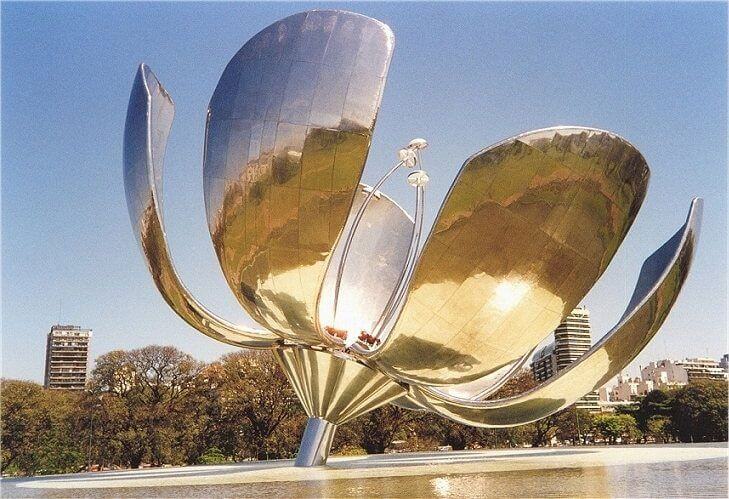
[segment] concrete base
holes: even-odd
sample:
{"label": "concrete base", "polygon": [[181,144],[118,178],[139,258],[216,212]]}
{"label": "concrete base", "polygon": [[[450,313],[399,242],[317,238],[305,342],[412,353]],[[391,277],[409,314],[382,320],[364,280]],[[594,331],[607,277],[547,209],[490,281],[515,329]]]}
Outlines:
{"label": "concrete base", "polygon": [[310,417],[303,435],[297,457],[294,466],[301,467],[322,466],[326,463],[330,450],[336,428],[334,424],[321,418],[315,417]]}

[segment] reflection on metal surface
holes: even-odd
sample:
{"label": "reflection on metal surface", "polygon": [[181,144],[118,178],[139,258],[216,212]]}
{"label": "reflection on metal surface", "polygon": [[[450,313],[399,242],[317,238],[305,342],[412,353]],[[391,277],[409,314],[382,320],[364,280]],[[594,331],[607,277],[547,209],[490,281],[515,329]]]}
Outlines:
{"label": "reflection on metal surface", "polygon": [[209,104],[204,169],[204,186],[209,228],[218,258],[229,285],[245,309],[258,322],[288,340],[303,344],[319,344],[324,341],[316,327],[315,311],[329,256],[344,227],[363,169],[393,47],[393,35],[386,25],[361,15],[334,11],[312,11],[290,16],[269,26],[246,43],[227,66]]}
{"label": "reflection on metal surface", "polygon": [[435,387],[424,385],[419,385],[425,393],[433,393],[436,397],[459,401],[464,400],[483,400],[490,396],[498,390],[511,378],[522,370],[529,361],[534,353],[534,348],[516,362],[510,365],[505,366],[491,374],[470,382],[460,384]]}
{"label": "reflection on metal surface", "polygon": [[404,395],[406,390],[383,374],[341,354],[335,354],[304,348],[293,347],[274,350],[276,357],[294,388],[308,416],[321,418],[338,425]]}
{"label": "reflection on metal surface", "polygon": [[267,348],[275,345],[280,338],[270,332],[251,329],[230,323],[212,314],[191,295],[181,282],[174,268],[167,245],[159,203],[163,160],[167,140],[174,114],[174,105],[170,97],[150,70],[145,65],[141,65],[136,76],[129,103],[124,136],[124,178],[129,214],[138,240],[157,288],[171,308],[191,326],[214,339],[237,346],[249,348]]}
{"label": "reflection on metal surface", "polygon": [[[318,309],[319,320],[327,313],[322,311],[331,308],[331,317],[324,323],[333,325],[324,329],[332,334],[333,339],[358,353],[365,353],[378,347],[383,329],[391,322],[393,315],[401,306],[416,263],[423,225],[425,189],[428,179],[427,173],[418,169],[407,176],[408,183],[416,189],[415,222],[402,224],[404,217],[398,215],[407,214],[388,198],[384,199],[385,203],[379,203],[381,208],[378,213],[372,207],[373,200],[383,198],[379,189],[400,166],[411,168],[421,163],[421,150],[428,146],[424,139],[414,139],[405,149],[401,149],[398,154],[400,161],[378,180],[375,186],[367,189],[364,201],[350,215],[345,228],[346,238],[337,247],[330,263],[330,268],[337,268],[333,280],[333,296],[325,309]],[[353,286],[348,294],[353,299],[345,306],[339,307],[339,298],[343,276],[357,235],[360,259],[349,267],[350,274],[358,277],[360,281],[357,286]],[[360,313],[364,303],[369,312],[379,312],[376,322],[368,321],[369,315]],[[358,230],[366,214],[368,216],[367,233]],[[396,208],[391,216],[381,213],[382,207]],[[342,308],[349,321],[338,320],[338,312]],[[373,255],[377,255],[378,266],[370,269]],[[321,296],[328,297],[326,282]],[[373,246],[373,240],[384,243],[379,247]],[[404,228],[409,228],[409,238],[404,233]],[[368,282],[364,282],[363,276],[369,277]],[[384,307],[380,302],[386,297]],[[332,280],[328,271],[328,282]],[[394,232],[388,228],[400,229]]]}
{"label": "reflection on metal surface", "polygon": [[391,175],[405,163],[401,161],[394,166],[372,187],[367,192],[366,196],[363,201],[357,209],[353,211],[354,215],[347,223],[346,229],[343,233],[347,235],[342,244],[338,245],[341,249],[336,268],[337,272],[335,276],[333,302],[332,306],[333,312],[333,319],[336,320],[342,279],[352,244],[363,217],[366,211],[370,206],[376,194],[380,193],[380,188]]}
{"label": "reflection on metal surface", "polygon": [[336,425],[324,419],[316,417],[310,417],[307,423],[301,442],[299,451],[296,458],[295,466],[300,467],[320,466],[326,463],[334,436],[336,429]]}
{"label": "reflection on metal surface", "polygon": [[687,277],[698,239],[702,209],[701,199],[696,199],[692,202],[686,223],[677,233],[644,262],[636,287],[625,313],[616,326],[609,332],[579,360],[541,385],[523,394],[511,398],[484,402],[462,401],[458,402],[434,395],[432,391],[427,393],[414,384],[410,388],[410,396],[437,413],[466,424],[487,427],[511,426],[530,422],[547,416],[568,406],[587,393],[602,386],[628,365],[650,341],[666,319]]}
{"label": "reflection on metal surface", "polygon": [[627,141],[609,132],[577,127],[560,127],[526,133],[481,151],[467,160],[451,189],[424,248],[404,306],[396,324],[372,359],[390,375],[413,382],[435,385],[460,384],[476,380],[518,360],[542,340],[585,295],[605,269],[632,224],[646,192],[649,171],[641,154]]}
{"label": "reflection on metal surface", "polygon": [[[306,467],[325,463],[335,426],[388,402],[411,409],[427,409],[465,423],[483,426],[508,426],[529,422],[557,411],[607,381],[639,353],[665,320],[686,278],[695,249],[700,221],[700,200],[694,201],[685,227],[644,263],[634,295],[620,323],[577,363],[528,393],[502,400],[482,400],[522,368],[534,347],[578,304],[605,270],[630,228],[645,196],[650,171],[638,149],[611,132],[581,127],[556,127],[524,133],[478,152],[466,161],[450,190],[423,249],[419,249],[428,174],[419,168],[406,178],[415,189],[415,220],[380,191],[360,184],[393,48],[393,36],[387,25],[360,15],[339,11],[312,11],[290,16],[269,26],[246,43],[227,65],[208,107],[203,175],[208,226],[225,279],[244,308],[266,330],[258,331],[231,324],[209,313],[182,285],[170,259],[160,210],[163,156],[175,109],[171,99],[148,68],[141,65],[130,98],[124,139],[124,178],[130,218],[155,283],[167,303],[190,325],[212,338],[241,347],[272,348],[310,418],[297,462]],[[417,138],[398,153],[399,166],[421,168],[420,151],[428,142]]]}
{"label": "reflection on metal surface", "polygon": [[[381,192],[375,191],[367,209],[363,212],[360,224],[362,230],[354,232],[348,254],[347,263],[341,275],[339,313],[334,316],[334,295],[344,244],[339,244],[333,252],[321,291],[317,319],[322,329],[329,327],[345,333],[345,338],[338,339],[343,344],[359,350],[369,348],[359,337],[362,331],[372,332],[392,292],[397,286],[407,259],[413,228],[413,221],[401,207]],[[368,186],[363,186],[356,198],[343,233],[348,234],[354,223],[354,215],[371,190]]]}

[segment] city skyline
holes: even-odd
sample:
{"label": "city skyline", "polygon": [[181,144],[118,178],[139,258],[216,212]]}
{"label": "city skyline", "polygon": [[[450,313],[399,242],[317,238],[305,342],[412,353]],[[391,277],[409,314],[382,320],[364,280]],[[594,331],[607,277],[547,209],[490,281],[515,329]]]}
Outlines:
{"label": "city skyline", "polygon": [[[641,364],[636,361],[632,362],[628,367],[605,384],[604,387],[611,387],[616,383],[618,378],[622,376],[631,378],[640,377],[641,369],[645,368],[647,364],[661,362],[665,360],[676,362],[680,362],[690,360],[703,360],[710,359],[719,362],[729,355],[725,353],[720,355],[711,355],[704,357],[691,357],[684,355],[677,355],[660,358],[651,359],[645,364]],[[90,332],[93,331],[82,326],[54,324],[51,327],[51,333],[56,329],[77,329]],[[87,359],[87,373],[94,369],[96,358],[108,352],[103,352]],[[544,348],[538,348],[531,361],[529,369],[533,373],[533,362],[538,359]],[[542,342],[554,348],[554,331]],[[40,375],[40,381],[34,378],[22,378],[44,383],[44,379],[48,375]],[[87,353],[92,350],[90,341],[86,348]],[[43,367],[45,374],[47,369],[47,356],[46,363]],[[571,363],[579,359],[578,357],[569,363]],[[581,305],[580,308],[590,309]],[[213,361],[218,359],[210,359],[207,361]],[[552,372],[545,380],[552,376]],[[48,347],[46,345],[46,357]],[[48,337],[49,333],[47,333],[46,340]]]}
{"label": "city skyline", "polygon": [[[172,252],[184,279],[201,299],[226,318],[252,324],[227,290],[206,233],[202,193],[201,159],[205,107],[224,65],[246,39],[277,18],[309,8],[311,4],[237,5],[74,5],[2,5],[3,16],[3,291],[3,377],[42,379],[42,351],[48,326],[57,322],[80,324],[96,331],[91,358],[116,348],[129,349],[151,344],[171,344],[207,361],[234,349],[205,340],[163,306],[135,246],[126,215],[121,179],[121,134],[128,92],[138,61],[148,61],[175,96],[178,111],[166,164],[165,209]],[[668,357],[722,356],[726,347],[726,171],[726,70],[725,25],[704,22],[726,6],[624,5],[469,5],[445,10],[426,4],[415,13],[392,5],[326,5],[357,11],[388,22],[397,32],[395,55],[364,179],[372,181],[394,162],[395,151],[413,136],[425,136],[431,144],[423,159],[431,177],[425,224],[430,224],[460,164],[473,152],[529,128],[574,123],[613,129],[641,148],[652,169],[651,189],[634,226],[604,277],[582,303],[591,309],[595,342],[617,321],[629,299],[640,263],[682,223],[684,210],[693,193],[706,199],[705,225],[692,275],[659,336],[634,362],[633,366]],[[407,207],[412,203],[403,177],[388,185],[387,193]],[[444,27],[457,23],[477,53],[447,55],[464,42]],[[623,23],[632,40],[600,40],[601,22],[613,29]],[[701,26],[705,36],[689,38],[689,26]],[[479,23],[492,23],[498,35],[482,29]],[[584,23],[563,28],[564,17]],[[175,25],[188,26],[190,34],[175,33]],[[593,52],[602,55],[599,64],[586,58]],[[686,31],[673,32],[679,16]],[[42,67],[49,78],[36,78],[37,67]],[[616,74],[590,75],[607,67]],[[650,37],[641,30],[650,22]],[[204,36],[214,29],[216,40]],[[441,98],[455,92],[459,99]],[[697,90],[687,95],[689,83]]]}

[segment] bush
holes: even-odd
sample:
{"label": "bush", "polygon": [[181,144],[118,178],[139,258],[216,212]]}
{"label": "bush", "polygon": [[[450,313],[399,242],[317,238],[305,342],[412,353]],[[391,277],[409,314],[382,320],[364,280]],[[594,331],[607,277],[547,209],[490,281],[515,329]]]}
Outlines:
{"label": "bush", "polygon": [[213,447],[206,450],[204,454],[199,457],[196,464],[208,465],[221,464],[226,462],[227,460],[218,447]]}

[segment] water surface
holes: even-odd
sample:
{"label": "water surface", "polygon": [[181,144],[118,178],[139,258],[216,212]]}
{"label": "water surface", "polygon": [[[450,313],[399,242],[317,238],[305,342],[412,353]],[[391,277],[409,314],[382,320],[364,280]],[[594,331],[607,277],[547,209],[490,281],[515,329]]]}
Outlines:
{"label": "water surface", "polygon": [[[727,458],[712,458],[686,461],[670,461],[621,465],[594,466],[474,473],[453,473],[361,478],[266,482],[235,484],[193,485],[180,486],[118,487],[103,489],[73,488],[54,489],[17,487],[23,479],[3,480],[2,497],[207,497],[216,496],[232,497],[371,497],[375,496],[400,497],[616,497],[727,497]],[[195,467],[186,468],[188,474],[195,477]],[[655,452],[670,452],[670,448],[657,448]]]}

